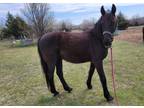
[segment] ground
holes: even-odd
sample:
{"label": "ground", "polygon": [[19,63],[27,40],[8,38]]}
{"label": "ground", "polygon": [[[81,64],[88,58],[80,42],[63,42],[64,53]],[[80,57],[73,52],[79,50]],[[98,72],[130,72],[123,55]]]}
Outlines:
{"label": "ground", "polygon": [[[88,90],[85,83],[88,75],[89,63],[79,64],[72,64],[64,61],[64,74],[65,78],[68,83],[73,89],[72,93],[68,93],[64,91],[60,82],[57,76],[55,74],[55,81],[57,90],[60,92],[60,95],[56,97],[53,97],[48,90],[46,86],[45,79],[42,72],[36,46],[35,45],[27,47],[12,47],[10,42],[1,41],[0,44],[0,105],[60,105],[58,106],[65,105],[111,105],[115,105],[115,101],[108,103],[103,96],[102,89],[97,73],[95,72],[92,82],[93,86],[93,90]],[[113,46],[113,50],[114,60],[116,72],[116,84],[118,100],[120,105],[144,105],[144,50],[144,46],[141,41],[134,42],[127,39],[122,39],[118,37],[114,42]],[[111,69],[110,67],[109,58],[107,57],[104,61],[104,67],[107,79],[108,86],[110,93],[114,96],[112,85]],[[130,40],[136,33],[139,38],[141,36],[139,35],[140,30],[134,32],[130,28],[129,32],[125,31],[122,33],[126,36],[132,34]],[[140,39],[135,38],[138,40]]]}
{"label": "ground", "polygon": [[130,27],[127,29],[121,32],[120,35],[115,39],[119,40],[122,40],[135,43],[142,43],[143,41],[143,37],[142,26],[138,26],[140,27]]}

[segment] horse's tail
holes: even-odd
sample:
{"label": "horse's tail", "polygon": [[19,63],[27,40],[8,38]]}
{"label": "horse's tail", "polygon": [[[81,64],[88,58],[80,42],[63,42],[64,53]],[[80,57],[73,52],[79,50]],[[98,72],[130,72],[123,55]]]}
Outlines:
{"label": "horse's tail", "polygon": [[46,62],[44,60],[42,56],[42,54],[40,50],[40,44],[39,46],[40,42],[39,44],[40,40],[40,37],[37,44],[37,46],[39,55],[41,63],[41,66],[43,70],[44,76],[45,74],[46,82],[49,90],[50,85],[49,84],[48,71],[48,66]]}

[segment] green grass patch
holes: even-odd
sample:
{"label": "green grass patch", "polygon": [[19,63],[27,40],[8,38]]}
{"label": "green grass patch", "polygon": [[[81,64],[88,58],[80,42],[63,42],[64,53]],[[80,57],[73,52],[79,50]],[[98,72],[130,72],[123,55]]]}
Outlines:
{"label": "green grass patch", "polygon": [[[97,73],[95,72],[92,82],[93,86],[93,90],[87,90],[85,82],[87,78],[89,66],[90,63],[78,64],[72,64],[64,61],[64,76],[69,85],[73,88],[72,93],[68,93],[63,90],[62,85],[59,81],[58,77],[55,74],[55,81],[57,90],[60,92],[60,95],[54,98],[47,89],[44,76],[43,76],[38,55],[36,46],[22,47],[15,48],[11,47],[9,42],[0,42],[0,105],[61,105],[66,105],[70,106],[77,105],[115,105],[115,102],[108,103],[103,96],[102,88],[100,82],[99,78]],[[117,94],[120,105],[144,105],[144,50],[144,46],[141,44],[135,44],[127,42],[121,41],[115,41],[113,47],[114,60],[116,71],[116,82]],[[109,60],[108,56],[104,61],[104,67],[107,78],[108,86],[110,93],[113,95],[111,71]]]}

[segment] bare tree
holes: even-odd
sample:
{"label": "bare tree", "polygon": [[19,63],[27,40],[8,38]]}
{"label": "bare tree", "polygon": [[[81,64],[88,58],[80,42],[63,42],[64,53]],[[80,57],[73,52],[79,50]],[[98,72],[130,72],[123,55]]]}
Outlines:
{"label": "bare tree", "polygon": [[50,5],[45,3],[28,3],[30,4],[25,4],[25,8],[22,11],[22,12],[27,19],[28,23],[31,25],[32,29],[33,30],[35,35],[38,37],[42,36],[44,34],[49,31],[53,31],[52,30],[54,19],[53,13],[50,10]]}
{"label": "bare tree", "polygon": [[72,22],[69,20],[65,20],[64,22],[66,26],[66,28],[69,30],[67,31],[71,31],[73,26]]}
{"label": "bare tree", "polygon": [[73,26],[70,20],[62,20],[64,21],[60,21],[56,23],[55,22],[54,29],[56,31],[63,31],[70,32],[71,31]]}
{"label": "bare tree", "polygon": [[60,22],[59,23],[59,27],[60,31],[71,31],[72,29],[72,23],[68,20],[64,20]]}
{"label": "bare tree", "polygon": [[134,26],[138,26],[139,24],[139,17],[140,19],[139,15],[136,15],[132,17],[132,23]]}
{"label": "bare tree", "polygon": [[3,37],[2,34],[2,28],[0,24],[0,39],[1,41]]}
{"label": "bare tree", "polygon": [[92,20],[83,20],[83,21],[80,25],[80,29],[82,29],[84,31],[88,30],[94,27],[95,22],[92,18]]}
{"label": "bare tree", "polygon": [[137,13],[137,15],[135,15],[130,19],[129,20],[129,25],[131,26],[135,26],[144,25],[144,17],[140,17]]}

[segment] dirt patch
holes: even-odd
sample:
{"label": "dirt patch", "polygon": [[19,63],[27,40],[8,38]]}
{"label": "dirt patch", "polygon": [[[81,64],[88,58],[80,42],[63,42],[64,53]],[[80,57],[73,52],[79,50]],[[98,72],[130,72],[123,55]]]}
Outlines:
{"label": "dirt patch", "polygon": [[121,32],[120,32],[119,36],[115,37],[116,40],[122,40],[136,43],[142,43],[143,42],[143,38],[142,27],[132,27],[128,28],[128,29]]}
{"label": "dirt patch", "polygon": [[[120,34],[114,38],[116,39],[114,40],[122,40],[136,43],[142,43],[143,41],[143,35],[142,30],[142,26],[138,26],[136,27],[130,27],[126,30],[120,31]],[[71,32],[83,32],[80,30],[74,30]]]}

